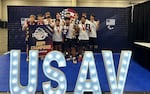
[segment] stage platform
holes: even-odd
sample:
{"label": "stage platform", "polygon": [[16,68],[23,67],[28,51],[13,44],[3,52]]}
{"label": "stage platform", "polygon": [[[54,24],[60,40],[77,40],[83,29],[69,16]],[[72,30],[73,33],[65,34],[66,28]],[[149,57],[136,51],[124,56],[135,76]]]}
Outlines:
{"label": "stage platform", "polygon": [[[150,92],[150,71],[149,71],[142,67],[136,62],[132,59],[129,67],[129,72],[127,76],[127,80],[125,86],[125,92]],[[0,92],[9,92],[9,75],[10,59],[10,55],[9,53],[1,56],[0,57]],[[67,92],[73,92],[78,75],[79,70],[81,63],[81,62],[76,63],[78,64],[73,64],[70,60],[69,62],[68,60],[67,65],[65,68],[58,68],[61,70],[65,73],[67,80]],[[105,92],[109,92],[110,90],[108,85],[108,81],[106,77],[106,74],[104,65],[101,53],[95,53],[94,55],[96,63],[97,71],[98,71],[98,75],[102,91]],[[28,75],[28,64],[26,61],[26,55],[25,53],[21,53],[21,69],[20,67],[21,73],[20,71],[21,77],[21,84],[23,85],[27,85]],[[42,69],[42,65],[43,61],[41,60],[39,60],[38,75],[38,84],[37,91],[42,91],[42,82],[49,81],[49,80],[44,74]],[[115,67],[117,70],[120,55],[116,53],[114,54],[113,54],[115,63]],[[57,84],[54,82],[52,82],[52,85],[56,86]],[[56,67],[57,67],[57,64],[55,63],[51,64]]]}

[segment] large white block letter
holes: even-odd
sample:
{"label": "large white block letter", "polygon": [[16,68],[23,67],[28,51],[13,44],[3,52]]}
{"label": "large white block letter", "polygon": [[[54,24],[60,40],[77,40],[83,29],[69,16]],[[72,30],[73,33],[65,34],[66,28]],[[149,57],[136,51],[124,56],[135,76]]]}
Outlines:
{"label": "large white block letter", "polygon": [[37,74],[38,64],[38,51],[31,50],[29,53],[29,67],[28,82],[28,86],[22,86],[20,83],[20,51],[18,50],[12,50],[10,53],[10,83],[9,81],[10,86],[10,90],[11,94],[35,94],[36,89],[37,85],[37,78],[38,72]]}
{"label": "large white block letter", "polygon": [[[91,51],[86,51],[84,55],[82,63],[80,69],[77,81],[75,88],[74,94],[82,94],[86,91],[93,92],[93,94],[102,94],[99,82],[96,68],[93,54]],[[86,79],[88,73],[88,69],[89,69],[90,75],[90,79]]]}
{"label": "large white block letter", "polygon": [[56,61],[58,63],[58,67],[65,67],[66,65],[66,61],[63,54],[61,52],[55,51],[51,51],[53,52],[49,52],[46,56],[43,63],[43,69],[44,73],[48,78],[57,82],[58,84],[57,88],[53,88],[51,85],[51,82],[50,81],[46,82],[43,82],[43,88],[44,94],[65,94],[67,86],[66,78],[63,72],[51,66],[50,65],[52,61]]}
{"label": "large white block letter", "polygon": [[102,54],[104,62],[106,72],[107,76],[110,89],[111,93],[112,94],[123,94],[123,92],[126,80],[127,75],[130,62],[132,52],[130,51],[122,51],[121,54],[119,64],[117,75],[117,76],[116,78],[116,74],[114,66],[114,63],[113,56],[111,51],[104,51],[106,50],[102,51]]}

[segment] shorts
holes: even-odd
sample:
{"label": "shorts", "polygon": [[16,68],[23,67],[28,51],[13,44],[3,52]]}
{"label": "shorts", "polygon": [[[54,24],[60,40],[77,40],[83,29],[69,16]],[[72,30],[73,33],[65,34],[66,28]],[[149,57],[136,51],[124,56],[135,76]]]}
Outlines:
{"label": "shorts", "polygon": [[75,47],[75,42],[77,42],[73,39],[65,39],[64,44],[64,49],[68,49],[74,47]]}
{"label": "shorts", "polygon": [[79,40],[79,47],[84,48],[82,47],[87,48],[89,47],[89,40]]}
{"label": "shorts", "polygon": [[78,43],[78,39],[72,39],[72,43],[71,47],[75,47],[76,48],[78,46],[77,41]]}
{"label": "shorts", "polygon": [[54,46],[57,45],[62,45],[62,42],[55,42],[54,40],[53,44]]}
{"label": "shorts", "polygon": [[94,38],[90,37],[89,40],[89,45],[97,45],[97,38]]}

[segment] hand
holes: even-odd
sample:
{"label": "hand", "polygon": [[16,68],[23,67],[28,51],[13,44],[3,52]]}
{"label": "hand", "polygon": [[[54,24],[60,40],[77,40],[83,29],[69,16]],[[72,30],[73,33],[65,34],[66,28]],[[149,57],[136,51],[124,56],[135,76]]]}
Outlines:
{"label": "hand", "polygon": [[100,24],[100,20],[97,20],[97,24]]}

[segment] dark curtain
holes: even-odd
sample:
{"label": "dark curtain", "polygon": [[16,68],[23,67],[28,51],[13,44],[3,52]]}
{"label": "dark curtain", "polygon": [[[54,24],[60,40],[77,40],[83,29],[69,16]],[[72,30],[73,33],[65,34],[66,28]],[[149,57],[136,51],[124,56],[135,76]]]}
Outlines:
{"label": "dark curtain", "polygon": [[130,6],[129,10],[130,8],[129,23],[129,31],[128,35],[129,39],[129,43],[131,44],[136,41],[141,41],[150,42],[150,1],[144,3],[142,4],[136,5],[134,6],[133,19],[133,23],[131,20],[131,14],[132,16],[131,11],[132,10]]}
{"label": "dark curtain", "polygon": [[145,68],[149,69],[150,71],[149,55],[150,57],[150,49],[149,49],[146,47],[141,46],[134,44],[135,41],[142,42],[150,42],[150,1],[137,5],[134,6],[133,18],[133,22],[131,19],[132,12],[130,11],[132,11],[132,7],[129,8],[130,12],[129,19],[129,28],[128,37],[130,45],[132,49],[133,54],[132,52],[133,59],[139,63],[139,64]]}

